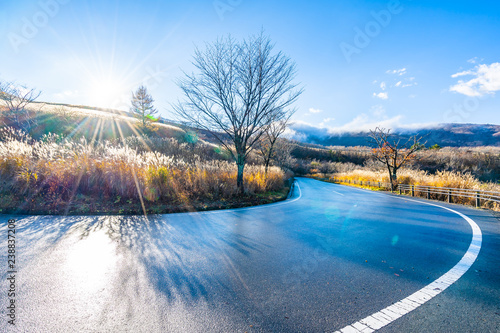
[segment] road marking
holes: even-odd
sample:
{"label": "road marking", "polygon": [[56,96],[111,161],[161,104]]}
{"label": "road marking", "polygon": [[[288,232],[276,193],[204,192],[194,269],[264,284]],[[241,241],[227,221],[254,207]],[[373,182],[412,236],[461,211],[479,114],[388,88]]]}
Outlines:
{"label": "road marking", "polygon": [[239,211],[252,210],[257,209],[266,208],[272,205],[273,206],[275,206],[287,204],[300,200],[302,195],[300,187],[298,183],[296,183],[295,186],[298,187],[299,191],[299,197],[291,200],[287,200],[275,203],[268,204],[255,206],[252,207],[240,208],[228,210],[221,210],[224,211],[232,211],[230,210]]}
{"label": "road marking", "polygon": [[249,207],[240,208],[226,209],[215,210],[207,211],[191,212],[187,212],[167,214],[168,215],[182,214],[193,215],[201,215],[214,214],[232,212],[241,212],[249,210],[259,209],[278,206],[279,205],[283,205],[287,204],[292,203],[301,199],[302,195],[300,187],[297,181],[295,185],[299,191],[299,197],[291,200],[289,199],[279,202],[260,205]]}
{"label": "road marking", "polygon": [[402,300],[389,306],[382,310],[343,328],[335,333],[360,333],[373,332],[387,325],[412,311],[439,294],[459,279],[472,265],[475,261],[480,251],[482,242],[482,232],[478,225],[469,217],[455,210],[439,205],[411,199],[398,197],[394,197],[402,200],[415,202],[445,209],[458,215],[467,221],[472,229],[473,235],[471,242],[467,251],[462,258],[453,268],[433,282]]}

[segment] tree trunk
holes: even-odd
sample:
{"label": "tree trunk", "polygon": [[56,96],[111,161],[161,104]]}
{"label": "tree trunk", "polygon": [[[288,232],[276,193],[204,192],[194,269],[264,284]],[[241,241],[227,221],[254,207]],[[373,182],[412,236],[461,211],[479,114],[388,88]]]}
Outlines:
{"label": "tree trunk", "polygon": [[397,185],[397,175],[396,170],[393,170],[393,172],[391,176],[391,189],[392,187],[394,191],[395,190]]}
{"label": "tree trunk", "polygon": [[244,189],[243,174],[244,170],[245,162],[238,158],[237,169],[237,186],[239,194],[244,194]]}
{"label": "tree trunk", "polygon": [[265,161],[265,176],[267,179],[268,169],[269,165],[270,161],[271,160],[267,159]]}
{"label": "tree trunk", "polygon": [[272,142],[268,152],[267,157],[265,161],[265,176],[267,179],[268,170],[269,166],[273,151],[273,148],[274,142]]}
{"label": "tree trunk", "polygon": [[390,165],[387,163],[386,162],[387,169],[388,169],[390,185],[391,185],[391,191],[392,193],[395,189],[394,186],[393,175]]}

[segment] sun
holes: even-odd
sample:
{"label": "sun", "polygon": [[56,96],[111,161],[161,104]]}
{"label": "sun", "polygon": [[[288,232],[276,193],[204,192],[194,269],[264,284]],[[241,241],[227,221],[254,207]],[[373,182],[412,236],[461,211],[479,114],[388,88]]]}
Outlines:
{"label": "sun", "polygon": [[92,105],[91,106],[124,110],[128,108],[132,88],[123,80],[110,77],[93,79],[89,88],[89,100]]}

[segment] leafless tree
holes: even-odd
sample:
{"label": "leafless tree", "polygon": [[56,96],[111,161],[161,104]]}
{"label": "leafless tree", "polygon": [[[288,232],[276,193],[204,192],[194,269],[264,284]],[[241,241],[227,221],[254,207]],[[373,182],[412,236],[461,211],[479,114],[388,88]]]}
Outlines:
{"label": "leafless tree", "polygon": [[34,126],[35,118],[31,116],[28,106],[32,103],[39,97],[41,92],[37,91],[34,89],[19,85],[14,82],[2,82],[0,84],[0,100],[3,100],[7,109],[7,117],[18,127],[24,130],[28,131]]}
{"label": "leafless tree", "polygon": [[287,116],[280,119],[272,122],[268,125],[260,139],[257,145],[258,147],[258,154],[263,158],[265,167],[265,174],[267,175],[269,165],[271,160],[275,158],[276,152],[276,144],[278,139],[285,131],[289,124],[292,113],[291,111]]}
{"label": "leafless tree", "polygon": [[425,146],[421,142],[424,137],[416,135],[410,137],[403,143],[401,143],[401,139],[393,136],[390,129],[387,129],[376,127],[375,130],[370,130],[370,136],[371,142],[375,144],[376,148],[372,150],[373,155],[375,159],[383,163],[387,168],[391,185],[391,190],[394,190],[397,184],[397,171],[407,163],[414,155],[418,151]]}
{"label": "leafless tree", "polygon": [[292,155],[292,151],[296,144],[296,143],[292,141],[288,138],[280,137],[276,142],[274,148],[273,160],[280,168],[285,169],[292,169],[297,161]]}
{"label": "leafless tree", "polygon": [[148,92],[146,87],[141,85],[136,91],[132,93],[131,106],[131,111],[135,117],[139,120],[143,128],[147,128],[150,123],[157,120],[154,117],[158,112],[153,105],[154,100]]}
{"label": "leafless tree", "polygon": [[272,123],[289,117],[291,105],[297,100],[302,91],[294,81],[296,74],[296,65],[281,52],[273,53],[274,46],[269,38],[261,34],[238,42],[229,36],[207,45],[204,50],[196,49],[193,64],[197,68],[198,74],[187,74],[178,83],[185,95],[185,101],[173,106],[177,116],[192,126],[209,131],[230,153],[237,165],[237,184],[240,194],[244,192],[243,174],[246,161],[249,154]]}

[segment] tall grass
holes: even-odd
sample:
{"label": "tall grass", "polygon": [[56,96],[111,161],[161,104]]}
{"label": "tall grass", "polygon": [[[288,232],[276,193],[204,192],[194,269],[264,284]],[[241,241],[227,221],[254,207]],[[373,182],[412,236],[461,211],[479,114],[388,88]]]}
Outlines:
{"label": "tall grass", "polygon": [[[84,137],[77,141],[65,140],[56,135],[46,135],[40,140],[33,140],[22,132],[9,129],[3,131],[3,139],[0,143],[0,193],[21,197],[26,201],[43,198],[55,207],[69,203],[79,196],[88,196],[120,202],[130,201],[181,203],[187,205],[192,201],[203,200],[228,200],[238,195],[236,184],[236,166],[227,160],[206,160],[195,154],[190,154],[188,159],[183,159],[178,149],[164,147],[163,151],[177,151],[176,156],[170,156],[160,152],[140,149],[135,145],[127,146],[127,141],[119,142],[104,141],[97,143],[89,143]],[[262,166],[250,165],[245,168],[245,178],[246,194],[251,195],[272,191],[283,190],[285,174],[281,169],[274,167],[270,168],[266,177]],[[163,145],[174,144],[173,141],[165,141]]]}
{"label": "tall grass", "polygon": [[[437,171],[434,175],[422,170],[401,169],[398,173],[398,182],[402,184],[431,186],[442,187],[494,191],[500,193],[500,184],[490,182],[486,183],[480,181],[470,173],[464,173],[449,171]],[[361,181],[382,182],[389,183],[389,177],[387,171],[376,171],[364,169],[351,170],[353,171],[340,172],[329,175],[319,174],[315,175],[321,177],[337,178],[354,181]],[[455,197],[454,202],[458,203],[474,205],[475,203],[474,199],[463,198]],[[489,208],[500,210],[500,204],[491,202],[485,202],[484,205]],[[446,196],[442,195],[432,194],[430,198],[444,200]],[[417,193],[417,195],[426,195],[426,193]]]}

